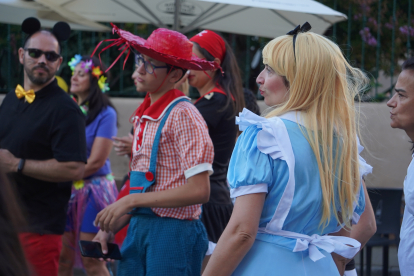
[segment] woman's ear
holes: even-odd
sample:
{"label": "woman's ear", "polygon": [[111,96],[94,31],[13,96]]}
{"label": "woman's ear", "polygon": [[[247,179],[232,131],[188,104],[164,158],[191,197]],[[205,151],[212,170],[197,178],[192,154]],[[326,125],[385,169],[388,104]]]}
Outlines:
{"label": "woman's ear", "polygon": [[217,63],[219,64],[217,65],[221,65],[221,60],[218,58],[214,58],[214,60],[213,61]]}
{"label": "woman's ear", "polygon": [[[219,65],[221,66],[221,60],[218,58],[214,58],[213,62],[215,62]],[[211,75],[212,77],[216,75],[214,74],[220,69],[214,69],[210,71],[212,72]]]}

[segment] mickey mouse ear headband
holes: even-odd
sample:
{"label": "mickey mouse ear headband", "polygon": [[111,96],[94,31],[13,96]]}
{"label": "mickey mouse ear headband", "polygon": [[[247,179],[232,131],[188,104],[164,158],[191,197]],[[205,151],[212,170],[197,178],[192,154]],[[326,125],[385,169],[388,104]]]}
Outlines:
{"label": "mickey mouse ear headband", "polygon": [[[52,34],[57,38],[59,42],[64,41],[65,41],[69,38],[71,30],[69,24],[61,21],[56,23],[51,31]],[[33,17],[29,17],[24,20],[22,24],[22,31],[27,34],[28,34],[28,37],[41,30],[41,26],[40,22],[37,18]]]}
{"label": "mickey mouse ear headband", "polygon": [[299,33],[303,33],[308,32],[312,28],[310,24],[307,22],[306,22],[301,26],[299,25],[295,27],[296,28],[292,30],[287,33],[287,35],[293,35],[293,48],[295,60],[296,60],[295,51],[295,46],[296,38],[298,34]]}

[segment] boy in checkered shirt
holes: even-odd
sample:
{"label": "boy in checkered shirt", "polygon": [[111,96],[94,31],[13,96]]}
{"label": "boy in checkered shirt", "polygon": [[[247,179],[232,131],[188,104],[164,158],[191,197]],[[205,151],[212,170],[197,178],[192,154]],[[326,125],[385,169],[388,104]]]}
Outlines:
{"label": "boy in checkered shirt", "polygon": [[94,222],[102,229],[94,239],[102,244],[103,254],[107,253],[107,242],[111,237],[111,233],[116,233],[129,222],[128,233],[122,247],[122,260],[120,261],[118,275],[200,275],[202,261],[209,245],[205,229],[199,218],[201,213],[201,204],[208,201],[210,193],[209,176],[212,172],[213,150],[206,123],[198,111],[181,91],[174,89],[174,85],[184,76],[186,69],[201,70],[216,70],[220,68],[217,63],[209,62],[192,56],[192,43],[183,35],[177,32],[165,29],[156,29],[146,41],[114,26],[114,31],[121,37],[114,42],[114,46],[124,43],[140,53],[136,58],[136,70],[132,76],[138,91],[147,91],[147,95],[132,117],[134,125],[134,136],[130,168],[130,194],[120,199],[100,212]]}

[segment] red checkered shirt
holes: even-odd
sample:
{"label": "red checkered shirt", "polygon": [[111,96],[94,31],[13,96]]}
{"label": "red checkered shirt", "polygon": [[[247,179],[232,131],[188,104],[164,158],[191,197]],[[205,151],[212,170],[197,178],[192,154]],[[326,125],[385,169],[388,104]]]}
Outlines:
{"label": "red checkered shirt", "polygon": [[[179,102],[172,110],[162,130],[157,156],[156,175],[156,183],[150,187],[146,192],[154,192],[171,189],[181,186],[187,183],[187,178],[208,170],[212,175],[212,166],[214,155],[213,145],[209,135],[207,126],[202,116],[194,105],[189,102]],[[151,152],[154,139],[160,122],[170,104],[186,96],[177,90],[171,90],[152,105],[146,109],[146,112],[140,117],[136,115],[134,118],[134,134],[133,153],[130,166],[132,171],[147,172],[149,168]],[[175,208],[151,208],[153,212],[162,217],[170,217],[180,219],[189,219],[198,218],[201,213],[201,204]]]}

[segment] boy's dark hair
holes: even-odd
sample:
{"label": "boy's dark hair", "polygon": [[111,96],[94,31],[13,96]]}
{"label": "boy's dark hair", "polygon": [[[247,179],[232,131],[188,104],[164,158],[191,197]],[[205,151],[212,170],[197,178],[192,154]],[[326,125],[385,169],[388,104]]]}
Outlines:
{"label": "boy's dark hair", "polygon": [[[414,72],[414,57],[411,57],[402,64],[402,71],[407,70],[413,70]],[[414,153],[414,142],[412,141],[411,140],[412,146],[411,151],[413,155]],[[414,75],[413,73],[413,77],[414,79]]]}
{"label": "boy's dark hair", "polygon": [[414,57],[411,58],[405,61],[402,65],[402,70],[414,70]]}
{"label": "boy's dark hair", "polygon": [[[233,107],[233,112],[231,117],[233,117],[242,111],[243,107],[245,107],[245,103],[243,90],[240,70],[238,66],[237,61],[231,48],[227,42],[223,39],[225,43],[226,52],[224,57],[221,62],[221,66],[224,74],[217,72],[213,80],[215,84],[220,86],[224,91],[227,95],[227,100],[226,104],[223,108],[224,111],[230,103]],[[194,42],[193,43],[204,57],[205,57],[207,61],[214,61],[215,58],[205,49],[201,47],[198,43]]]}
{"label": "boy's dark hair", "polygon": [[[92,75],[91,70],[87,73],[89,74],[90,82],[89,94],[87,97],[80,105],[88,104],[88,113],[86,117],[86,121],[85,124],[88,125],[95,120],[95,119],[104,107],[105,108],[108,106],[112,107],[116,111],[115,107],[110,100],[107,94],[103,93],[98,84],[98,78]],[[102,65],[97,57],[83,56],[81,62],[92,60],[93,66],[100,66],[101,72],[105,72],[106,69],[104,65]]]}

